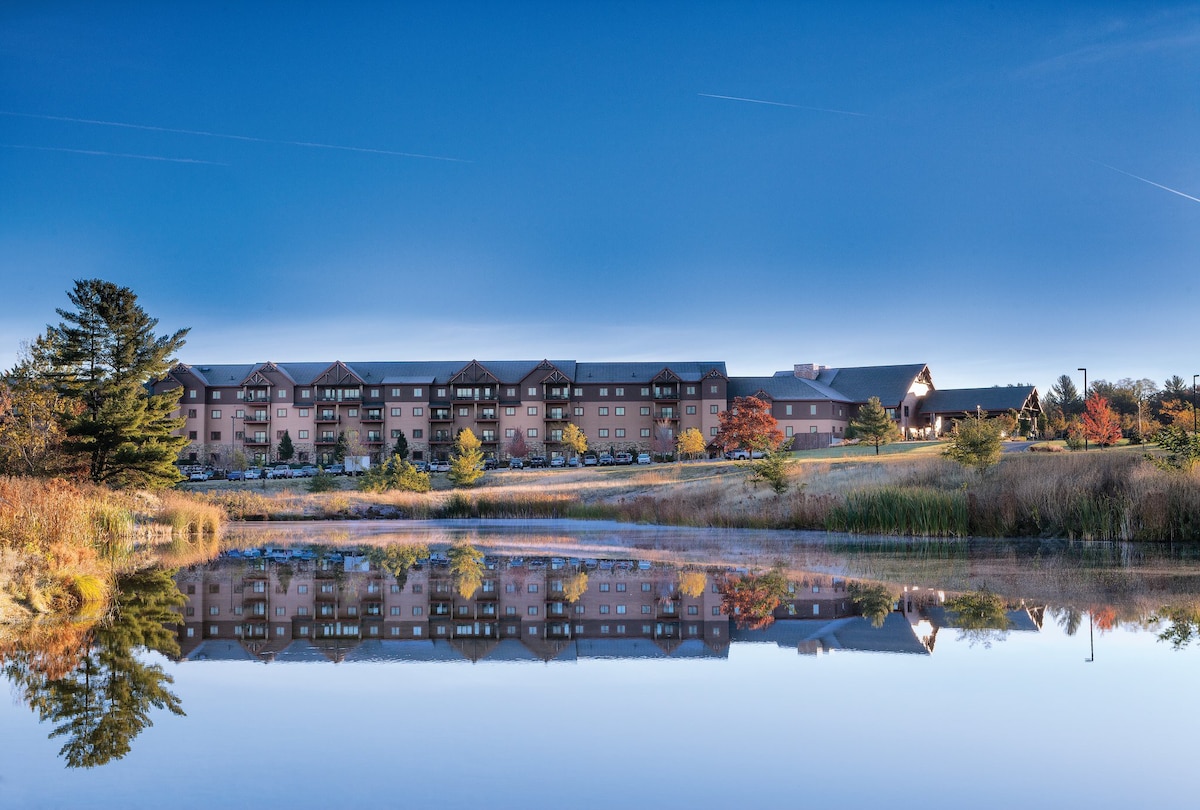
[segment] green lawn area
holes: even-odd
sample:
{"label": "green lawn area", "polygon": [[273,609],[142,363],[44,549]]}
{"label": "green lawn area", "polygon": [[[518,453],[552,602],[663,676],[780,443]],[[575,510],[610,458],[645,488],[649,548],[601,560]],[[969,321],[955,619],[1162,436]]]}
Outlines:
{"label": "green lawn area", "polygon": [[[800,460],[825,460],[875,458],[875,446],[865,444],[838,446],[812,450],[793,451],[793,457]],[[945,446],[945,442],[935,441],[922,441],[918,442],[896,442],[879,448],[879,457],[888,456],[905,456],[938,455]]]}

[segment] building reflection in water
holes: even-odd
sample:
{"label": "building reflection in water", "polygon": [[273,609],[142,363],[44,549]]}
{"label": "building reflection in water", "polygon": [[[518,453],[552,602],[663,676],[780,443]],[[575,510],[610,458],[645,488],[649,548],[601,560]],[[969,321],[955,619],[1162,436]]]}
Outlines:
{"label": "building reflection in water", "polygon": [[[462,589],[446,557],[436,553],[396,575],[371,561],[366,553],[348,552],[323,556],[281,550],[252,558],[226,559],[180,571],[176,579],[187,600],[178,632],[182,660],[256,660],[265,662],[370,661],[521,661],[568,662],[582,659],[728,657],[730,642],[775,644],[805,654],[850,650],[927,655],[933,651],[939,628],[956,627],[955,617],[942,607],[943,593],[931,590],[904,590],[880,625],[858,615],[843,578],[809,572],[789,583],[789,597],[775,612],[776,621],[761,630],[742,629],[723,609],[719,585],[723,571],[703,571],[703,584],[683,585],[680,568],[657,562],[541,557],[485,557],[477,581]],[[991,632],[1038,631],[1044,610],[1021,608],[1007,611],[1007,627]]]}

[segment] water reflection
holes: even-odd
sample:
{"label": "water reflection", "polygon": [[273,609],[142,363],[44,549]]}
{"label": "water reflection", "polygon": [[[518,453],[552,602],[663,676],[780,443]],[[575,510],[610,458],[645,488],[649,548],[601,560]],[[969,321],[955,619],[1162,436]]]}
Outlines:
{"label": "water reflection", "polygon": [[138,654],[147,649],[171,656],[180,653],[174,634],[167,628],[179,620],[176,610],[183,600],[169,570],[142,572],[121,580],[113,616],[97,624],[68,624],[31,630],[20,642],[3,651],[3,675],[12,682],[16,693],[45,723],[53,725],[49,737],[65,739],[59,753],[71,768],[90,768],[127,755],[133,741],[151,722],[151,709],[166,710],[181,716],[183,712],[178,699],[168,688],[173,681],[160,665],[146,663]]}

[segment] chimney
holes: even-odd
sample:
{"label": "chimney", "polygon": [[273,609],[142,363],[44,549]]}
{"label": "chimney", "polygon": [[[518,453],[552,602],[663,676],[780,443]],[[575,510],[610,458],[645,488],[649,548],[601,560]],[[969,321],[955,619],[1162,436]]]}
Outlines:
{"label": "chimney", "polygon": [[820,372],[828,367],[817,364],[794,364],[794,375],[798,378],[812,380],[816,380]]}

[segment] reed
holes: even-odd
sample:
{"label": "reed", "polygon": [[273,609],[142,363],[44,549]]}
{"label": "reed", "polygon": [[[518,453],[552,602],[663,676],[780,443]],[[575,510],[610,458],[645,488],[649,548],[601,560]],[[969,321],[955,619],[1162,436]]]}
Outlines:
{"label": "reed", "polygon": [[161,494],[159,508],[155,517],[157,521],[171,527],[172,533],[190,535],[218,534],[226,512],[218,505],[181,492]]}
{"label": "reed", "polygon": [[969,534],[968,506],[966,496],[960,491],[948,491],[925,487],[906,488],[891,486],[874,489],[866,489],[849,493],[841,504],[830,510],[826,525],[831,531],[920,536],[925,537],[960,537]]}

